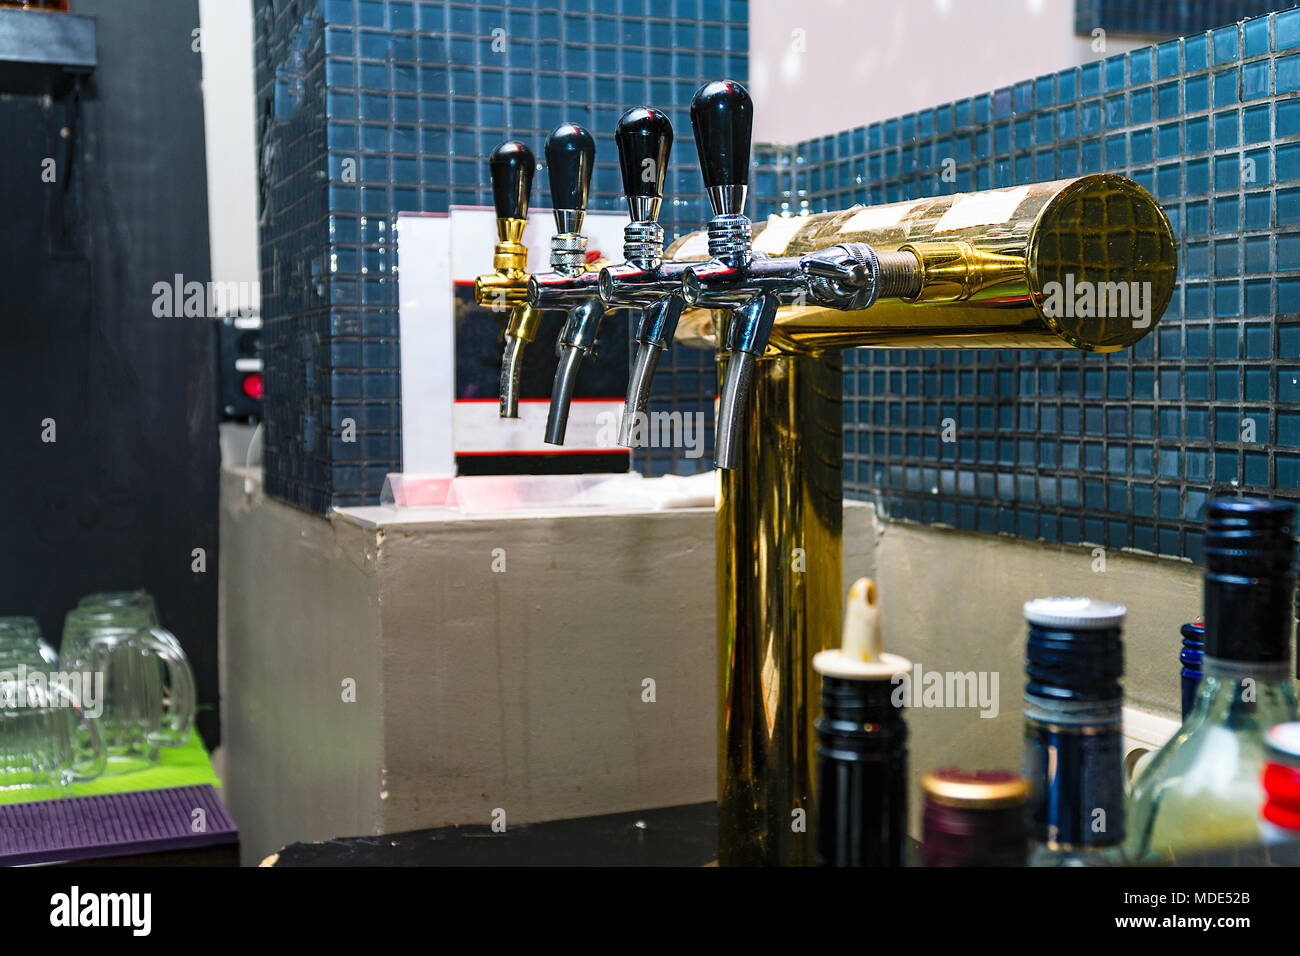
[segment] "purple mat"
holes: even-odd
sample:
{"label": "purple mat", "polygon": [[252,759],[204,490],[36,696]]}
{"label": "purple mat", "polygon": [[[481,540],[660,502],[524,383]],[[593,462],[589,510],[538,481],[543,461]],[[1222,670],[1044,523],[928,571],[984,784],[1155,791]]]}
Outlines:
{"label": "purple mat", "polygon": [[0,805],[0,866],[55,862],[186,849],[236,842],[239,831],[211,784],[113,794],[66,798]]}

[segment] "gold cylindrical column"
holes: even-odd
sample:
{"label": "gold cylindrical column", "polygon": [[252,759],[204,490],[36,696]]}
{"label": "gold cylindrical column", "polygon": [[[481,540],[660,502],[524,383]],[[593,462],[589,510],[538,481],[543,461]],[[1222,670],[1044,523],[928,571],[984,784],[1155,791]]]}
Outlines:
{"label": "gold cylindrical column", "polygon": [[841,612],[842,444],[842,365],[838,351],[815,356],[782,356],[759,363],[746,429],[747,452],[737,469],[721,472],[716,539],[719,658],[719,852],[721,865],[800,865],[815,862],[813,823],[814,724],[820,683],[810,664],[815,653],[838,642]]}
{"label": "gold cylindrical column", "polygon": [[[838,350],[846,347],[929,348],[1049,348],[1112,352],[1130,346],[1154,329],[1171,298],[1176,274],[1176,244],[1168,219],[1148,191],[1121,176],[1099,175],[972,194],[938,197],[769,222],[754,231],[756,252],[792,257],[846,242],[868,242],[880,252],[914,254],[924,276],[919,292],[907,298],[884,298],[864,312],[838,311],[809,302],[785,302],[778,312],[765,356],[757,368],[739,467],[721,473],[717,521],[717,567],[719,650],[719,860],[722,865],[809,864],[814,861],[813,807],[814,731],[820,685],[810,665],[814,653],[837,641],[841,622],[842,468],[842,373]],[[1146,315],[1082,313],[1067,301],[1076,287],[1116,293],[1137,283]],[[675,338],[679,344],[715,349],[726,318],[697,308],[682,315]],[[668,251],[671,258],[690,259],[705,255],[704,236],[696,234],[678,239]],[[803,810],[805,832],[793,826]]]}

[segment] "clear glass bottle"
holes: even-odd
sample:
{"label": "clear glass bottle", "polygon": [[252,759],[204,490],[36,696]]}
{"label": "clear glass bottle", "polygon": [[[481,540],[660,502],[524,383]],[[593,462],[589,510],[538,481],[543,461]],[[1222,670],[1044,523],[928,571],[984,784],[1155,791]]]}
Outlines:
{"label": "clear glass bottle", "polygon": [[1082,598],[1047,598],[1027,602],[1023,609],[1030,628],[1025,657],[1026,681],[1024,698],[1025,738],[1023,772],[1030,789],[1031,866],[1085,866],[1113,864],[1125,834],[1121,679],[1123,671],[1122,625],[1127,610],[1121,605]]}
{"label": "clear glass bottle", "polygon": [[1263,794],[1264,734],[1271,725],[1296,720],[1297,705],[1292,685],[1290,643],[1294,548],[1293,528],[1294,508],[1287,503],[1247,499],[1217,499],[1207,507],[1203,675],[1194,706],[1178,733],[1152,757],[1130,792],[1124,859],[1132,863],[1173,862],[1181,856],[1257,843]]}

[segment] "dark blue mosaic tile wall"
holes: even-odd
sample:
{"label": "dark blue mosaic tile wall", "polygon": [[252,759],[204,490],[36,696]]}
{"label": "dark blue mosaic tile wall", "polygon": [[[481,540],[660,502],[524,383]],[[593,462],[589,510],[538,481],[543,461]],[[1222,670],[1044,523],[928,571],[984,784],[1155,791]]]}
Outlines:
{"label": "dark blue mosaic tile wall", "polygon": [[[263,299],[266,376],[266,481],[268,492],[312,511],[377,501],[386,472],[400,469],[400,359],[397,336],[394,219],[399,211],[441,212],[453,204],[491,205],[485,157],[501,140],[514,137],[530,143],[539,157],[546,133],[565,120],[588,126],[599,144],[591,208],[623,209],[612,131],[623,108],[648,102],[667,110],[677,130],[662,221],[670,238],[700,227],[708,214],[686,110],[701,77],[748,78],[748,0],[516,0],[508,3],[393,0],[255,0],[261,146]],[[712,430],[713,357],[683,348],[666,356],[655,384],[655,406],[703,413]],[[707,459],[677,459],[672,449],[649,450],[636,463],[649,474],[711,466]],[[548,182],[544,170],[534,180],[533,204],[547,206]],[[344,422],[355,421],[357,442],[343,441]]]}
{"label": "dark blue mosaic tile wall", "polygon": [[[777,175],[783,161],[796,171],[788,208],[812,212],[1111,171],[1132,177],[1162,201],[1179,239],[1179,282],[1162,324],[1133,350],[1106,357],[1073,352],[859,350],[845,353],[845,482],[850,495],[876,498],[889,514],[908,519],[1059,542],[1081,542],[1201,559],[1203,504],[1218,490],[1300,498],[1300,9],[1137,50],[903,117],[808,142],[760,159],[759,177]],[[957,441],[941,442],[941,422],[955,420]]]}
{"label": "dark blue mosaic tile wall", "polygon": [[1242,19],[1260,16],[1294,5],[1276,0],[1075,0],[1075,28],[1077,33],[1087,35],[1097,28],[1116,33],[1175,36],[1199,32]]}
{"label": "dark blue mosaic tile wall", "polygon": [[[1161,328],[1129,354],[1107,358],[1068,353],[860,351],[846,355],[846,487],[900,517],[1050,540],[1091,542],[1199,558],[1201,508],[1219,486],[1294,495],[1300,480],[1300,105],[1300,19],[1288,12],[1091,64],[891,121],[788,147],[755,147],[755,213],[816,211],[1110,170],[1131,175],[1162,199],[1180,236],[1181,282]],[[261,123],[263,285],[267,379],[267,486],[272,494],[314,511],[376,500],[385,474],[400,467],[400,391],[393,225],[396,212],[490,202],[483,155],[510,135],[540,146],[547,131],[563,119],[589,124],[600,144],[592,207],[622,208],[611,130],[623,106],[645,102],[667,107],[678,132],[663,219],[670,237],[696,229],[707,217],[685,108],[701,77],[747,77],[746,0],[581,0],[467,4],[394,0],[257,0],[257,64]],[[702,412],[711,432],[715,387],[712,355],[674,348],[654,383],[656,408]],[[711,466],[670,448],[640,453],[636,465],[651,475]],[[959,441],[939,442],[940,422],[955,420]],[[545,172],[535,182],[534,203],[545,205]],[[342,441],[348,418],[357,423],[357,442]]]}

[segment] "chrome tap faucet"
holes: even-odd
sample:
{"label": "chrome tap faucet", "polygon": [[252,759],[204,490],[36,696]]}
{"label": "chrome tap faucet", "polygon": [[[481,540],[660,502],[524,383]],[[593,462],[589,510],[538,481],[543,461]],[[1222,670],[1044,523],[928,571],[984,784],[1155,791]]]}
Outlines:
{"label": "chrome tap faucet", "polygon": [[635,442],[637,422],[645,420],[653,376],[660,354],[671,342],[685,304],[681,294],[681,277],[688,263],[663,261],[663,228],[657,223],[674,132],[667,116],[655,108],[639,107],[627,110],[619,120],[615,133],[626,200],[632,221],[624,229],[624,263],[606,267],[600,271],[599,292],[608,307],[631,306],[642,310],[635,337],[638,347],[631,371],[619,436],[621,445],[630,446]]}
{"label": "chrome tap faucet", "polygon": [[710,262],[686,269],[683,276],[683,296],[692,305],[720,307],[733,312],[723,340],[730,355],[719,401],[714,461],[719,468],[734,468],[739,452],[739,431],[758,358],[764,354],[776,316],[780,293],[786,288],[759,281],[759,271],[752,268],[751,223],[743,211],[747,196],[753,111],[752,99],[741,84],[726,80],[704,84],[693,97],[690,112],[702,174],[713,213],[707,229]]}
{"label": "chrome tap faucet", "polygon": [[529,284],[528,301],[536,309],[563,309],[568,315],[556,345],[559,358],[548,415],[545,438],[548,444],[562,445],[577,376],[583,358],[594,350],[606,308],[598,291],[598,271],[589,269],[586,256],[587,238],[582,232],[595,156],[595,143],[589,131],[575,124],[561,124],[548,136],[545,146],[556,232],[551,241],[551,273],[534,274]]}
{"label": "chrome tap faucet", "polygon": [[778,309],[782,303],[815,304],[836,310],[855,311],[869,308],[881,295],[907,297],[920,290],[920,261],[910,253],[880,253],[864,243],[844,243],[799,257],[770,257],[752,252],[752,222],[742,213],[747,194],[753,103],[743,85],[725,79],[706,84],[697,91],[691,105],[691,117],[703,177],[714,215],[707,227],[710,262],[691,264],[682,273],[682,296],[689,306],[728,310],[732,317],[721,339],[730,356],[719,398],[714,457],[717,468],[730,469],[737,466],[746,408],[758,361],[767,351]]}

